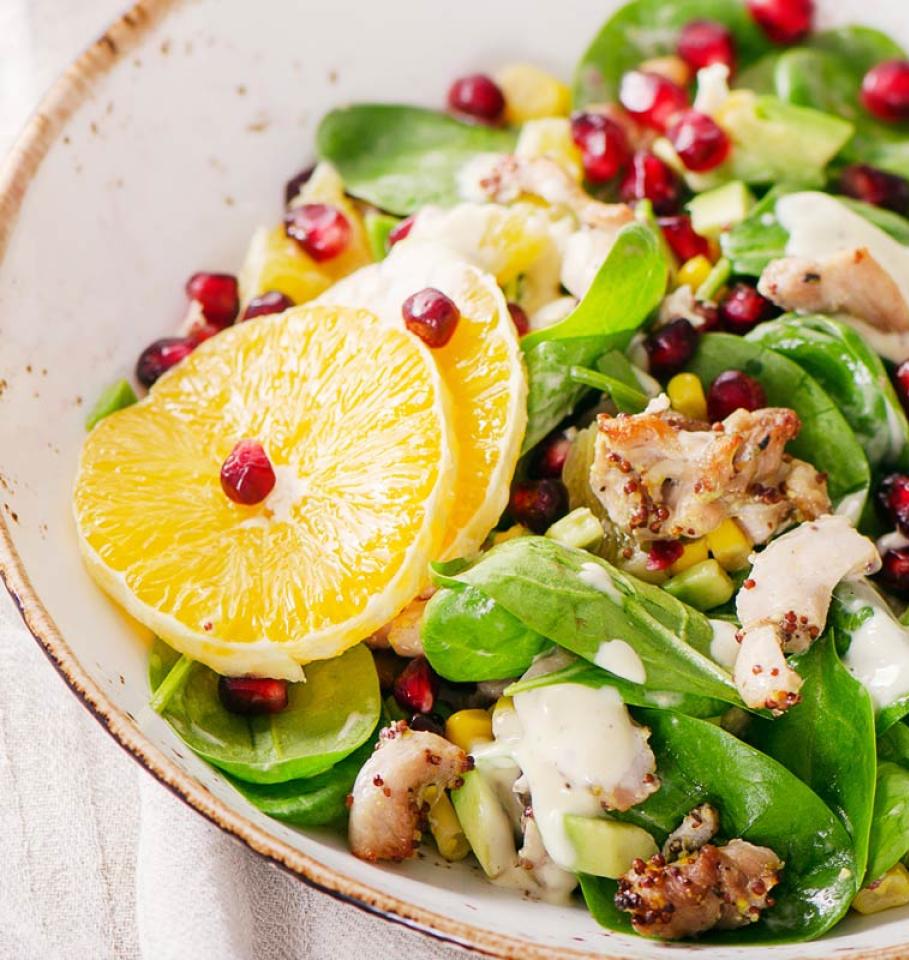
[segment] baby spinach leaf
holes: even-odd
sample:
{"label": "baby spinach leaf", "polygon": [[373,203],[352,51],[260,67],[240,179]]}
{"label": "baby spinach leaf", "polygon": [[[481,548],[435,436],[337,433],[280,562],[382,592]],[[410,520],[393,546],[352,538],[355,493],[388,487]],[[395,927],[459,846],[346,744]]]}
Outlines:
{"label": "baby spinach leaf", "polygon": [[622,229],[587,293],[570,315],[552,326],[525,336],[522,341],[529,381],[528,421],[523,448],[525,452],[537,443],[566,416],[589,388],[571,378],[571,367],[593,367],[600,356],[613,349],[624,349],[634,333],[659,304],[666,287],[666,262],[653,232],[643,225],[632,223]]}
{"label": "baby spinach leaf", "polygon": [[[860,879],[850,837],[838,819],[813,791],[777,762],[712,723],[668,712],[637,710],[636,717],[651,730],[650,744],[656,756],[661,788],[642,804],[615,816],[643,827],[661,839],[677,826],[685,814],[698,803],[709,802],[719,810],[723,837],[743,839],[772,848],[785,863],[780,885],[774,891],[776,906],[766,911],[758,924],[741,930],[710,934],[703,939],[713,942],[759,943],[805,941],[821,935],[843,916],[857,890]],[[588,907],[596,920],[609,929],[629,930],[628,918],[614,906],[615,881],[582,876],[582,888]]]}
{"label": "baby spinach leaf", "polygon": [[647,688],[707,697],[740,706],[741,701],[728,673],[708,657],[713,632],[707,617],[655,586],[640,581],[586,551],[565,547],[545,537],[524,537],[500,544],[481,558],[473,567],[456,576],[458,580],[482,591],[531,630],[594,663],[603,643],[619,638],[631,646],[644,665]]}
{"label": "baby spinach leaf", "polygon": [[909,769],[909,726],[902,722],[894,724],[879,736],[877,747],[879,761],[890,761],[901,765]]}
{"label": "baby spinach leaf", "polygon": [[834,504],[849,494],[867,493],[870,483],[870,473],[867,459],[849,424],[832,399],[815,380],[792,360],[761,345],[733,335],[712,333],[703,336],[688,369],[700,377],[706,390],[719,374],[727,370],[740,370],[758,380],[765,390],[768,405],[792,408],[799,415],[802,425],[800,435],[787,446],[792,454],[810,463],[828,475],[828,489]]}
{"label": "baby spinach leaf", "polygon": [[88,432],[101,420],[119,410],[135,404],[138,399],[129,381],[122,379],[111,384],[102,392],[86,417],[85,426]]}
{"label": "baby spinach leaf", "polygon": [[884,761],[878,767],[866,880],[866,884],[877,879],[909,853],[909,770],[898,764]]}
{"label": "baby spinach leaf", "polygon": [[774,721],[756,721],[750,730],[752,742],[764,752],[781,763],[807,785],[837,814],[852,837],[858,875],[863,877],[867,861],[875,793],[876,761],[874,712],[868,692],[844,667],[838,657],[832,635],[826,634],[804,653],[791,659],[792,666],[804,679],[801,702]]}
{"label": "baby spinach leaf", "polygon": [[625,72],[638,66],[643,60],[675,53],[680,29],[691,20],[707,19],[721,22],[729,28],[735,39],[739,65],[746,66],[770,49],[770,43],[739,0],[633,0],[620,9],[605,23],[575,69],[574,98],[577,107],[589,103],[616,100],[621,77]]}
{"label": "baby spinach leaf", "polygon": [[873,472],[886,466],[909,470],[909,424],[881,360],[858,333],[846,323],[821,315],[805,315],[787,314],[779,319],[760,325],[747,335],[747,340],[764,345],[796,362],[832,397],[836,398],[839,408],[864,450]]}
{"label": "baby spinach leaf", "polygon": [[446,679],[457,682],[474,682],[507,679],[520,675],[528,668],[536,656],[552,645],[545,637],[530,629],[475,587],[459,584],[458,589],[444,588],[436,592],[426,606],[421,631],[424,652],[434,670]]}
{"label": "baby spinach leaf", "polygon": [[619,410],[623,412],[635,413],[643,411],[648,404],[650,398],[638,389],[630,387],[618,379],[602,372],[582,367],[572,367],[570,373],[573,380],[609,395]]}
{"label": "baby spinach leaf", "polygon": [[[371,654],[364,646],[356,646],[335,659],[314,662],[305,667],[306,681],[289,685],[287,708],[278,714],[245,717],[226,711],[217,694],[218,674],[201,664],[193,663],[180,687],[171,696],[162,714],[189,748],[214,765],[240,779],[255,783],[277,783],[323,773],[366,741],[377,725],[381,703],[377,675]],[[153,692],[164,679],[168,663],[178,662],[179,656],[169,654],[163,641],[157,641],[150,662],[149,677]]]}
{"label": "baby spinach leaf", "polygon": [[349,193],[391,213],[406,216],[427,204],[452,205],[460,200],[456,176],[464,165],[482,153],[496,152],[511,153],[516,141],[516,131],[462,122],[442,113],[421,108],[388,104],[362,104],[334,110],[324,117],[316,134],[319,157],[329,161],[339,170]]}

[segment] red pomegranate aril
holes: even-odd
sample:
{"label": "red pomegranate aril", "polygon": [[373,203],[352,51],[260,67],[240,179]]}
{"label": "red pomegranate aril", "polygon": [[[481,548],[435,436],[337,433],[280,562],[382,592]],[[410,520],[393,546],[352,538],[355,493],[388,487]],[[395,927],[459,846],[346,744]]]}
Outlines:
{"label": "red pomegranate aril", "polygon": [[186,284],[186,292],[190,299],[198,303],[204,316],[207,321],[221,328],[231,325],[236,318],[239,308],[239,290],[237,278],[233,275],[201,272],[193,275]]}
{"label": "red pomegranate aril", "polygon": [[285,233],[297,242],[310,257],[317,262],[322,262],[336,257],[346,249],[351,239],[351,226],[345,215],[337,208],[331,205],[319,203],[313,203],[292,207],[286,213],[284,219]]}
{"label": "red pomegranate aril", "polygon": [[746,0],[747,8],[753,18],[773,42],[786,45],[796,43],[812,30],[814,10],[813,0]]}
{"label": "red pomegranate aril", "polygon": [[707,172],[721,165],[728,157],[731,147],[730,139],[725,132],[710,116],[695,110],[688,110],[676,117],[667,129],[667,136],[687,169],[696,172]]}
{"label": "red pomegranate aril", "polygon": [[297,198],[303,186],[310,180],[315,169],[314,164],[303,169],[288,181],[285,186],[285,206],[290,206],[293,201]]}
{"label": "red pomegranate aril", "polygon": [[501,119],[505,108],[505,99],[500,87],[486,74],[473,74],[457,79],[451,86],[448,93],[448,105],[452,111],[486,123],[496,123]]}
{"label": "red pomegranate aril", "polygon": [[231,500],[239,504],[250,506],[260,503],[266,498],[275,486],[276,478],[272,465],[262,445],[257,440],[245,439],[238,442],[223,463],[220,474],[221,485],[224,492]]}
{"label": "red pomegranate aril", "polygon": [[245,715],[275,714],[284,710],[288,703],[288,686],[287,681],[280,679],[249,677],[222,677],[218,680],[218,695],[223,706],[231,713]]}
{"label": "red pomegranate aril", "polygon": [[695,301],[693,311],[699,319],[694,325],[696,330],[700,333],[719,331],[721,327],[721,323],[718,306],[704,301]]}
{"label": "red pomegranate aril", "polygon": [[551,435],[539,443],[530,460],[529,471],[535,478],[561,478],[564,465],[572,445],[572,441],[562,432]]}
{"label": "red pomegranate aril", "polygon": [[573,114],[571,122],[572,138],[581,151],[585,176],[588,181],[595,184],[605,183],[620,173],[628,164],[631,154],[628,138],[622,126],[614,120],[602,114],[587,112]]}
{"label": "red pomegranate aril", "polygon": [[281,313],[295,305],[294,301],[280,291],[271,290],[255,297],[250,300],[243,313],[242,320],[246,321],[261,316]]}
{"label": "red pomegranate aril", "polygon": [[204,341],[221,332],[222,328],[207,322],[195,325],[191,328],[187,335],[187,339],[195,347]]}
{"label": "red pomegranate aril", "polygon": [[709,257],[710,247],[708,240],[695,232],[690,217],[686,215],[678,215],[669,217],[660,217],[658,222],[666,241],[679,261],[683,263],[699,255]]}
{"label": "red pomegranate aril", "polygon": [[740,371],[728,370],[718,375],[711,385],[707,397],[708,418],[712,422],[721,421],[738,409],[742,408],[749,411],[760,409],[766,406],[766,397],[762,385],[755,379]]}
{"label": "red pomegranate aril", "polygon": [[883,479],[878,490],[878,500],[884,511],[887,518],[905,534],[909,534],[909,475],[903,474],[891,474]]}
{"label": "red pomegranate aril", "polygon": [[401,709],[413,713],[429,713],[433,707],[439,684],[438,678],[424,657],[417,657],[409,662],[397,678],[394,685],[394,697]]}
{"label": "red pomegranate aril", "polygon": [[886,551],[882,557],[882,567],[877,577],[884,588],[897,595],[904,598],[909,597],[909,546]]}
{"label": "red pomegranate aril", "polygon": [[414,216],[409,216],[395,225],[389,233],[387,239],[387,245],[389,249],[399,242],[407,237],[411,231],[414,224]]}
{"label": "red pomegranate aril", "polygon": [[732,333],[742,335],[748,332],[760,323],[770,319],[778,312],[774,304],[762,295],[751,285],[741,282],[735,284],[729,289],[720,302],[719,307],[720,318],[725,328]]}
{"label": "red pomegranate aril", "polygon": [[677,53],[688,65],[693,72],[716,63],[725,64],[733,74],[736,64],[735,41],[730,31],[720,22],[709,20],[696,20],[688,23],[681,30],[677,44]]}
{"label": "red pomegranate aril", "polygon": [[903,406],[907,413],[909,413],[909,359],[901,363],[897,368],[895,372],[895,385],[896,391]]}
{"label": "red pomegranate aril", "polygon": [[530,327],[529,319],[526,312],[519,304],[512,302],[508,302],[507,307],[513,323],[519,337],[526,335],[529,331]]}
{"label": "red pomegranate aril", "polygon": [[553,478],[543,478],[515,483],[512,489],[509,504],[509,512],[514,520],[537,534],[543,533],[568,510],[568,497],[566,488],[560,480]]}
{"label": "red pomegranate aril", "polygon": [[909,180],[898,175],[863,164],[856,164],[845,167],[841,173],[839,181],[839,191],[845,195],[879,207],[889,209],[904,215],[909,213]]}
{"label": "red pomegranate aril", "polygon": [[445,724],[444,720],[438,713],[415,713],[409,722],[411,730],[422,732],[428,732],[433,733],[439,736],[444,736]]}
{"label": "red pomegranate aril", "polygon": [[402,314],[406,327],[431,348],[439,348],[445,346],[454,334],[460,315],[457,305],[442,292],[434,288],[425,288],[407,298],[402,306]]}
{"label": "red pomegranate aril", "polygon": [[661,380],[671,376],[683,368],[693,354],[697,345],[698,335],[692,324],[686,318],[678,318],[654,331],[644,340],[644,346],[648,356],[650,372]]}
{"label": "red pomegranate aril", "polygon": [[681,557],[684,551],[682,543],[677,541],[655,541],[649,549],[646,564],[647,569],[658,571],[666,570]]}
{"label": "red pomegranate aril", "polygon": [[191,353],[195,345],[189,338],[176,337],[158,339],[150,345],[141,353],[136,366],[136,377],[144,387],[150,387],[166,372]]}
{"label": "red pomegranate aril", "polygon": [[636,70],[632,70],[624,74],[620,82],[619,95],[620,103],[633,118],[644,125],[663,132],[674,116],[689,106],[688,94],[683,88],[671,80],[659,74]]}
{"label": "red pomegranate aril", "polygon": [[861,96],[865,108],[878,119],[888,122],[897,122],[909,120],[909,61],[895,59],[882,62],[873,67],[866,73],[862,83]]}
{"label": "red pomegranate aril", "polygon": [[648,151],[638,151],[634,156],[620,186],[620,196],[623,201],[629,203],[644,199],[650,200],[656,213],[664,215],[674,213],[678,207],[680,188],[678,179],[673,171],[660,159]]}

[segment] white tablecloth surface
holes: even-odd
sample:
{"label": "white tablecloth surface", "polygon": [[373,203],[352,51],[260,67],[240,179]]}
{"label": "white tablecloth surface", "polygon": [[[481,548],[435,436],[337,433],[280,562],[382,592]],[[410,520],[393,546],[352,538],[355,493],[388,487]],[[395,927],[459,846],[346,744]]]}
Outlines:
{"label": "white tablecloth surface", "polygon": [[[8,595],[0,589],[0,959],[5,960],[305,960],[463,960],[467,954],[338,903],[266,863],[184,806],[123,752],[68,691],[22,625]],[[0,152],[6,152],[40,97],[61,69],[124,7],[124,0],[0,0]]]}

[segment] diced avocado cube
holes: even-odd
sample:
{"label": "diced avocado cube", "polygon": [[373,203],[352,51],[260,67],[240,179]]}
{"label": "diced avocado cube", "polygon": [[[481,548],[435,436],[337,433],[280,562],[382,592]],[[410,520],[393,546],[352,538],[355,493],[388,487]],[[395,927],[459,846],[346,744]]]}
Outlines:
{"label": "diced avocado cube", "polygon": [[648,832],[632,824],[599,818],[566,815],[564,820],[566,833],[575,853],[575,870],[582,873],[615,879],[627,872],[634,860],[638,858],[646,860],[658,852],[657,844]]}
{"label": "diced avocado cube", "polygon": [[735,591],[734,583],[715,559],[708,559],[685,570],[664,583],[663,588],[678,599],[700,610],[710,610],[728,601]]}
{"label": "diced avocado cube", "polygon": [[586,507],[578,507],[549,527],[545,532],[545,536],[565,546],[583,549],[597,545],[602,541],[604,533],[602,522]]}
{"label": "diced avocado cube", "polygon": [[744,182],[735,180],[697,195],[687,205],[694,230],[702,236],[714,237],[744,220],[755,202],[755,198]]}
{"label": "diced avocado cube", "polygon": [[366,214],[364,224],[370,251],[376,261],[384,259],[388,251],[388,238],[392,230],[401,222],[399,218],[386,214],[371,212]]}
{"label": "diced avocado cube", "polygon": [[86,430],[90,430],[101,420],[113,413],[137,402],[137,397],[131,385],[125,380],[119,380],[108,387],[103,391],[87,416],[85,422]]}
{"label": "diced avocado cube", "polygon": [[474,770],[464,774],[462,786],[450,794],[460,825],[476,857],[487,876],[495,878],[514,865],[517,857],[512,823],[497,797],[493,788],[485,778],[481,770]]}

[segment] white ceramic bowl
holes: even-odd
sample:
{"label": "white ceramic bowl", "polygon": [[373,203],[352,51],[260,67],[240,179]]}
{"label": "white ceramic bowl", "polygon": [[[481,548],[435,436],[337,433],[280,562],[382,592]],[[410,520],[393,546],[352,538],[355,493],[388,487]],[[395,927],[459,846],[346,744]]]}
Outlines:
{"label": "white ceramic bowl", "polygon": [[[502,957],[658,956],[665,946],[603,932],[581,907],[561,908],[530,902],[486,883],[475,867],[439,863],[431,854],[402,866],[372,866],[353,859],[341,838],[329,832],[300,833],[256,812],[206,764],[192,756],[147,705],[146,637],[97,590],[81,567],[70,512],[70,493],[86,406],[111,379],[131,373],[138,352],[148,341],[171,332],[182,311],[184,278],[195,269],[236,269],[254,226],[278,218],[284,180],[311,159],[314,128],[326,109],[350,100],[377,99],[441,103],[452,76],[519,57],[567,73],[615,0],[463,0],[455,5],[422,1],[276,0],[253,5],[246,0],[145,0],[108,31],[65,75],[49,95],[0,174],[0,570],[28,625],[75,693],[143,765],[204,815],[314,886],[432,934]],[[892,911],[877,918],[851,919],[819,943],[761,951],[787,957],[909,956],[909,911]],[[904,0],[818,0],[826,22],[865,21],[909,39]],[[722,960],[754,951],[712,948]]]}

